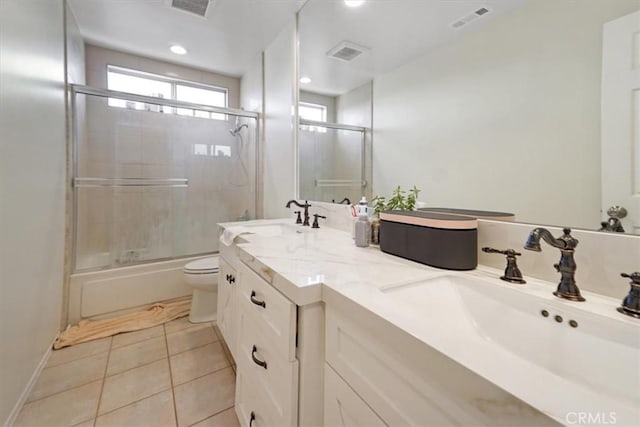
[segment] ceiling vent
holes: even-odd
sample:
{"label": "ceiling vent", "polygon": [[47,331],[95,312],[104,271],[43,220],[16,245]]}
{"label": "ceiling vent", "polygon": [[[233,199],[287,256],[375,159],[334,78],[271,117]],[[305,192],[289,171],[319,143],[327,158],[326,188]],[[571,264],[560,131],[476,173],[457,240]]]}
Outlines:
{"label": "ceiling vent", "polygon": [[457,20],[449,25],[453,28],[456,29],[460,28],[469,23],[489,13],[490,11],[487,7],[482,7],[467,15]]}
{"label": "ceiling vent", "polygon": [[350,62],[365,52],[369,49],[351,42],[347,41],[343,41],[327,52],[327,56],[336,59],[346,62]]}
{"label": "ceiling vent", "polygon": [[171,7],[176,9],[203,17],[205,17],[210,0],[171,0]]}

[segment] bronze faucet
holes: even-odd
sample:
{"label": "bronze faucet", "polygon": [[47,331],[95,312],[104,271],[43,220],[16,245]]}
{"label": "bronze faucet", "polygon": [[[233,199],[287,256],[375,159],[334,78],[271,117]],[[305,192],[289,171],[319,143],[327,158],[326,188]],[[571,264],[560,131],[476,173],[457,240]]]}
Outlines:
{"label": "bronze faucet", "polygon": [[343,204],[350,205],[351,203],[350,199],[348,197],[344,197],[340,202],[335,202],[335,200],[332,200],[332,203]]}
{"label": "bronze faucet", "polygon": [[291,200],[286,203],[286,208],[290,208],[291,204],[295,204],[297,206],[301,208],[304,208],[304,220],[302,224],[304,226],[308,226],[310,225],[309,220],[310,219],[308,209],[311,205],[305,199],[305,203],[303,204],[298,203],[296,200]]}
{"label": "bronze faucet", "polygon": [[482,251],[486,253],[497,253],[505,255],[507,260],[507,264],[504,275],[500,277],[500,279],[508,282],[520,284],[525,284],[526,282],[523,278],[522,274],[520,270],[517,265],[517,261],[516,257],[522,254],[512,249],[500,250],[488,247],[483,247]]}
{"label": "bronze faucet", "polygon": [[635,272],[630,274],[622,273],[621,276],[627,278],[631,279],[630,286],[630,290],[628,295],[623,299],[621,307],[616,308],[619,312],[636,318],[640,318],[640,272]]}
{"label": "bronze faucet", "polygon": [[580,292],[575,280],[575,273],[577,268],[574,257],[575,249],[579,242],[570,235],[572,229],[568,228],[563,228],[563,236],[556,239],[546,228],[535,228],[530,234],[524,246],[525,249],[541,252],[540,240],[541,238],[553,247],[560,249],[561,253],[561,257],[558,264],[554,264],[554,268],[561,274],[561,279],[556,291],[552,293],[558,297],[574,301],[585,301]]}

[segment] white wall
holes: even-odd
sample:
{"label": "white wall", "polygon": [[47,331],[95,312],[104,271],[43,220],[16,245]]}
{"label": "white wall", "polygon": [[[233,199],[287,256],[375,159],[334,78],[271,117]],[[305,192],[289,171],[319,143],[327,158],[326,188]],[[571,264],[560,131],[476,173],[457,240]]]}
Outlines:
{"label": "white wall", "polygon": [[420,198],[430,204],[466,208],[514,211],[519,221],[570,225],[591,228],[598,227],[600,219],[600,96],[602,23],[638,9],[638,0],[593,0],[573,1],[535,0],[516,10],[494,20],[491,25],[463,35],[459,39],[375,80],[374,89],[375,144],[373,166],[375,194],[389,195],[395,186],[411,187],[415,184],[422,189]]}
{"label": "white wall", "polygon": [[[254,141],[258,144],[258,159],[256,167],[256,172],[258,177],[256,185],[258,189],[263,188],[262,180],[263,172],[262,155],[264,143],[263,133],[264,123],[263,115],[264,111],[263,90],[263,54],[262,52],[254,58],[248,70],[240,79],[240,108],[245,110],[259,113],[261,116],[258,120],[258,130],[254,127],[250,127],[249,131],[258,135],[249,134],[249,140]],[[256,218],[263,218],[263,191],[256,191]]]}
{"label": "white wall", "polygon": [[265,115],[264,120],[264,184],[264,218],[279,218],[291,215],[290,211],[284,207],[287,201],[294,198],[296,193],[296,173],[295,169],[296,155],[296,139],[295,118],[293,112],[293,107],[296,103],[297,94],[296,75],[296,22],[293,18],[289,23],[269,45],[265,51],[264,71],[265,75],[264,86]]}
{"label": "white wall", "polygon": [[0,348],[0,422],[6,422],[58,331],[61,309],[65,220],[65,122],[63,2],[43,0],[1,0],[0,5],[0,133],[1,137],[0,160],[0,334],[2,341]]}

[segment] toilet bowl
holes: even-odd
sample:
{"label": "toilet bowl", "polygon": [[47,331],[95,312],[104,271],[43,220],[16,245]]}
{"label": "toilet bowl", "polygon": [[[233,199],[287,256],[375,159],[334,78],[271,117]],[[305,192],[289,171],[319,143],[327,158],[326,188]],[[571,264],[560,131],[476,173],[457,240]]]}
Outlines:
{"label": "toilet bowl", "polygon": [[216,319],[217,305],[217,285],[219,268],[218,261],[218,257],[211,257],[190,262],[185,265],[183,269],[184,281],[193,288],[192,302],[189,317],[189,322],[196,323],[212,321]]}

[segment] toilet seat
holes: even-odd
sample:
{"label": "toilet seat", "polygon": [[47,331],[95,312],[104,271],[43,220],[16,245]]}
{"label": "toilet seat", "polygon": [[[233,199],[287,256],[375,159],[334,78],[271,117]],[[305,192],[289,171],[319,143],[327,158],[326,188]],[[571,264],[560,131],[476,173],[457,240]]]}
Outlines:
{"label": "toilet seat", "polygon": [[183,268],[183,272],[187,274],[208,274],[217,273],[219,270],[218,258],[216,257],[207,258],[201,259],[187,263]]}

